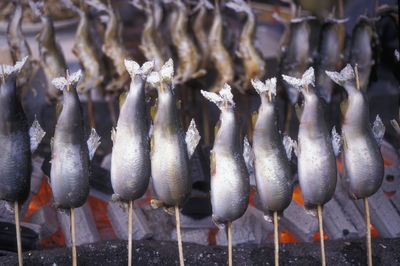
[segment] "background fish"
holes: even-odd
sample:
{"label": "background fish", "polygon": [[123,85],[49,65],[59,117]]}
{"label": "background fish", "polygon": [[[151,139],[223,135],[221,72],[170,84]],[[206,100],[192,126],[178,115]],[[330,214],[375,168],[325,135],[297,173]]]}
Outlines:
{"label": "background fish", "polygon": [[145,193],[149,183],[151,173],[150,152],[149,123],[148,119],[149,115],[146,105],[145,94],[145,86],[147,75],[153,70],[153,62],[147,62],[141,68],[136,62],[129,60],[125,60],[125,65],[131,76],[132,82],[124,103],[121,108],[116,130],[113,134],[113,147],[111,163],[111,180],[113,189],[115,194],[114,199],[128,201],[137,199]]}

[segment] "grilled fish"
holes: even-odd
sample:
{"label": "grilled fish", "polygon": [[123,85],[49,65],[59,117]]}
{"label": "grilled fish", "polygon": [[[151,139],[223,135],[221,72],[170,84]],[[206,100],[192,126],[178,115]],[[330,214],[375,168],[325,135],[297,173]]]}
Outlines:
{"label": "grilled fish", "polygon": [[214,14],[213,22],[210,30],[209,37],[209,43],[210,58],[212,63],[215,67],[217,74],[215,80],[211,86],[210,91],[213,92],[217,92],[223,87],[225,83],[230,83],[233,81],[234,77],[233,61],[223,43],[223,24],[221,11],[217,1],[215,1],[214,10],[213,14]]}
{"label": "grilled fish", "polygon": [[14,1],[14,12],[8,24],[7,31],[7,39],[13,61],[15,63],[22,60],[23,58],[27,57],[25,64],[25,69],[23,74],[18,76],[18,89],[22,90],[20,94],[23,97],[27,90],[31,77],[33,74],[33,64],[31,60],[31,50],[24,36],[21,28],[23,15],[23,8],[19,1]]}
{"label": "grilled fish", "polygon": [[236,52],[238,56],[242,61],[244,67],[245,73],[242,81],[242,85],[238,87],[243,89],[240,91],[243,93],[250,89],[251,80],[255,78],[262,78],[265,74],[265,64],[264,60],[261,55],[256,49],[253,44],[254,35],[256,28],[256,18],[249,5],[243,0],[234,0],[227,3],[227,7],[231,8],[240,14],[242,12],[246,14],[246,21],[241,32],[239,44],[239,51]]}
{"label": "grilled fish", "polygon": [[253,137],[253,149],[255,157],[255,177],[257,189],[264,213],[268,216],[272,216],[272,212],[276,211],[280,213],[290,204],[292,198],[293,188],[293,182],[289,159],[292,151],[290,143],[285,147],[278,129],[276,109],[274,105],[276,92],[276,78],[272,78],[264,83],[259,80],[253,80],[252,83],[261,98],[261,105],[258,112],[258,117],[255,125]]}
{"label": "grilled fish", "polygon": [[347,19],[343,19],[339,20],[330,18],[328,18],[323,25],[321,30],[319,47],[316,71],[316,89],[318,93],[326,102],[330,103],[332,98],[333,88],[334,90],[334,84],[325,73],[325,71],[335,71],[341,68],[342,64],[342,55],[344,47],[345,37],[345,27],[344,23],[347,22]]}
{"label": "grilled fish", "polygon": [[[348,95],[348,99],[342,110],[343,118],[342,128],[343,148],[343,159],[345,179],[350,195],[354,199],[358,199],[368,197],[372,195],[378,190],[382,183],[384,172],[384,167],[383,160],[378,143],[379,139],[383,137],[384,131],[384,127],[379,118],[374,124],[374,128],[371,129],[369,118],[369,107],[366,96],[362,90],[356,88],[354,71],[349,64],[340,73],[334,72],[327,72],[330,78],[345,89]],[[377,129],[383,127],[383,131]]]}
{"label": "grilled fish", "polygon": [[[311,58],[310,45],[310,31],[309,20],[313,17],[304,17],[300,18],[295,18],[291,20],[289,33],[288,44],[285,48],[282,56],[280,68],[281,74],[298,78],[300,78],[307,68],[309,66]],[[286,91],[287,95],[289,99],[292,104],[297,102],[299,94],[298,90],[294,87],[289,84],[283,84]]]}
{"label": "grilled fish", "polygon": [[2,65],[0,71],[1,75],[0,96],[0,145],[1,149],[0,158],[0,200],[23,203],[28,197],[30,188],[31,166],[31,155],[37,147],[44,135],[45,134],[36,120],[31,129],[29,129],[28,122],[19,98],[16,81],[18,73],[27,61],[27,57],[18,62],[14,66]]}
{"label": "grilled fish", "polygon": [[204,26],[206,21],[205,21],[207,14],[207,9],[212,9],[213,7],[211,3],[207,0],[201,0],[192,10],[193,13],[197,13],[194,19],[193,26],[193,32],[200,50],[201,57],[200,68],[205,69],[207,66],[209,55],[208,37],[205,31]]}
{"label": "grilled fish", "polygon": [[170,29],[172,42],[176,49],[178,57],[177,76],[176,74],[175,81],[178,83],[183,83],[191,79],[196,78],[206,73],[204,70],[199,70],[199,65],[201,58],[196,46],[191,38],[188,34],[187,25],[188,27],[188,9],[184,3],[180,0],[178,0],[171,2],[174,4],[171,12],[169,24]]}
{"label": "grilled fish", "polygon": [[156,22],[157,18],[156,18],[151,5],[150,1],[145,1],[141,4],[139,0],[129,2],[137,8],[145,12],[146,16],[146,21],[141,37],[141,43],[140,47],[139,47],[148,61],[154,61],[154,69],[159,71],[164,64],[166,59],[164,58],[162,53],[155,41],[155,35],[157,30],[156,26]]}
{"label": "grilled fish", "polygon": [[193,120],[185,137],[181,121],[178,112],[172,84],[173,80],[173,62],[171,58],[165,64],[159,72],[152,72],[147,79],[151,83],[157,88],[158,94],[157,111],[154,119],[153,134],[153,144],[151,154],[151,170],[154,189],[159,201],[158,205],[162,205],[167,208],[175,206],[181,207],[187,199],[191,191],[192,185],[192,180],[189,169],[189,160],[200,139]]}
{"label": "grilled fish", "polygon": [[47,82],[46,91],[46,96],[49,101],[55,102],[59,100],[59,96],[62,94],[60,90],[55,87],[52,83],[53,79],[62,75],[66,74],[67,65],[62,50],[60,46],[56,41],[54,28],[52,18],[48,15],[43,13],[39,6],[35,3],[29,0],[29,4],[35,15],[41,20],[43,27],[38,35],[39,51],[41,62],[46,78]]}
{"label": "grilled fish", "polygon": [[331,199],[335,191],[337,178],[336,162],[331,139],[323,115],[323,109],[320,101],[316,93],[309,85],[314,83],[314,70],[311,66],[303,75],[301,79],[290,77],[283,75],[283,79],[295,88],[299,88],[304,98],[304,105],[300,117],[300,123],[298,137],[298,147],[297,151],[298,161],[298,176],[304,202],[306,209],[312,211],[319,205],[323,205]]}
{"label": "grilled fish", "polygon": [[145,93],[145,86],[147,75],[153,70],[153,62],[147,62],[141,68],[135,61],[125,60],[126,67],[132,79],[129,91],[121,108],[116,130],[113,134],[113,147],[111,163],[111,180],[115,195],[114,199],[127,201],[134,200],[142,196],[145,192],[148,186],[151,173],[149,130],[149,124],[146,117],[149,117],[146,106]]}
{"label": "grilled fish", "polygon": [[63,91],[63,107],[57,122],[54,135],[52,141],[51,180],[51,185],[55,206],[62,209],[75,208],[82,206],[86,200],[89,192],[89,174],[90,176],[89,162],[99,144],[99,138],[94,129],[92,129],[91,135],[88,141],[85,141],[85,135],[83,115],[77,91],[77,84],[82,75],[80,70],[66,77],[60,77],[53,80],[53,85]]}
{"label": "grilled fish", "polygon": [[220,127],[216,135],[211,155],[211,201],[213,213],[213,221],[218,225],[233,221],[241,217],[246,210],[248,205],[250,185],[248,173],[243,155],[243,142],[240,133],[239,122],[234,110],[235,105],[233,101],[233,96],[231,92],[231,87],[226,83],[218,94],[204,91],[201,91],[202,95],[210,101],[216,104],[221,111],[220,120]]}
{"label": "grilled fish", "polygon": [[378,40],[374,31],[373,21],[374,19],[369,18],[365,16],[360,16],[357,23],[353,29],[351,41],[350,54],[350,58],[349,63],[353,65],[357,64],[359,73],[360,88],[365,92],[368,88],[372,68],[375,63],[374,58],[374,54],[375,42]]}

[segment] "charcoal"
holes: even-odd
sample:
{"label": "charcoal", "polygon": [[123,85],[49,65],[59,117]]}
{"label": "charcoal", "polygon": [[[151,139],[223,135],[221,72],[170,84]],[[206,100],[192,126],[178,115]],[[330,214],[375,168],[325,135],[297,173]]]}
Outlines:
{"label": "charcoal", "polygon": [[[202,245],[208,245],[208,238],[209,230],[207,229],[201,228],[199,229],[181,229],[182,241],[186,243],[186,242],[199,244]],[[174,229],[171,233],[171,240],[177,241],[177,236],[176,229]]]}
{"label": "charcoal", "polygon": [[29,222],[36,224],[40,226],[39,236],[39,240],[47,237],[51,235],[57,231],[59,227],[59,225],[57,217],[57,213],[55,209],[49,206],[43,206],[38,210],[32,214],[33,215],[29,218]]}

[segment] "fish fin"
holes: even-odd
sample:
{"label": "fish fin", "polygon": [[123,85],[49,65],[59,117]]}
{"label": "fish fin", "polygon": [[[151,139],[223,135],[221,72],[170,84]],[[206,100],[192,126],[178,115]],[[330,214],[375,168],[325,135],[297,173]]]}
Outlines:
{"label": "fish fin", "polygon": [[232,107],[236,106],[233,100],[233,95],[231,91],[231,86],[226,83],[225,83],[223,87],[219,92],[220,93],[209,92],[202,90],[201,89],[201,94],[208,100],[213,103],[216,104],[219,109],[221,109],[226,105]]}
{"label": "fish fin", "polygon": [[30,129],[29,128],[30,142],[30,148],[32,154],[37,148],[41,142],[46,133],[42,128],[39,123],[36,117],[35,118],[35,119]]}
{"label": "fish fin", "polygon": [[335,125],[332,129],[331,133],[332,137],[332,145],[334,153],[336,157],[339,155],[343,142],[343,140],[339,133],[337,133]]}
{"label": "fish fin", "polygon": [[128,91],[125,91],[121,93],[119,97],[119,108],[121,109],[126,100],[128,93]]}
{"label": "fish fin", "polygon": [[249,176],[252,177],[254,174],[254,162],[255,156],[252,148],[247,137],[244,137],[243,142],[243,156],[245,161],[246,167],[248,171]]}
{"label": "fish fin", "polygon": [[196,127],[196,124],[194,119],[192,119],[186,133],[185,140],[187,146],[187,150],[189,159],[191,158],[201,138],[199,132]]}
{"label": "fish fin", "polygon": [[135,61],[127,59],[124,59],[125,68],[131,77],[132,79],[135,75],[139,75],[146,76],[153,70],[154,66],[154,61],[149,61],[145,62],[140,68],[140,65]]}
{"label": "fish fin", "polygon": [[28,59],[28,56],[26,56],[21,60],[16,62],[14,65],[0,64],[0,73],[2,78],[4,78],[9,75],[13,75],[19,73],[25,64]]}
{"label": "fish fin", "polygon": [[377,141],[378,145],[380,146],[382,142],[385,132],[385,127],[379,115],[377,115],[373,124],[372,130],[376,141]]}
{"label": "fish fin", "polygon": [[314,69],[313,67],[309,67],[303,74],[301,78],[297,78],[285,75],[282,75],[283,80],[284,80],[289,84],[294,87],[300,90],[309,85],[315,86],[315,76]]}
{"label": "fish fin", "polygon": [[257,93],[261,95],[261,94],[266,93],[270,93],[274,96],[276,96],[276,84],[277,80],[275,77],[270,79],[265,80],[265,82],[264,83],[258,79],[252,79],[251,82]]}
{"label": "fish fin", "polygon": [[116,130],[118,130],[114,127],[112,127],[111,132],[111,139],[114,145],[116,138]]}
{"label": "fish fin", "polygon": [[286,152],[286,154],[289,161],[290,161],[292,156],[292,152],[294,152],[297,157],[297,142],[294,140],[289,137],[291,136],[285,135],[284,136],[282,141]]}
{"label": "fish fin", "polygon": [[91,133],[88,140],[87,141],[88,148],[89,154],[89,159],[92,160],[94,156],[95,152],[101,143],[100,140],[101,139],[94,128],[92,128],[91,131]]}
{"label": "fish fin", "polygon": [[343,116],[344,115],[345,115],[347,111],[348,107],[348,100],[346,99],[344,100],[340,103],[340,110]]}
{"label": "fish fin", "polygon": [[298,119],[299,120],[300,120],[304,109],[304,105],[302,104],[300,105],[296,103],[295,106],[295,112]]}
{"label": "fish fin", "polygon": [[354,81],[355,77],[355,74],[353,69],[351,65],[349,64],[347,64],[340,72],[330,71],[325,71],[325,72],[329,77],[332,81],[341,86],[342,86],[346,85],[344,84],[350,81]]}
{"label": "fish fin", "polygon": [[82,76],[82,72],[79,68],[79,70],[69,75],[66,76],[68,77],[58,77],[54,78],[51,82],[55,87],[62,91],[63,89],[64,91],[65,87],[73,85],[78,83]]}

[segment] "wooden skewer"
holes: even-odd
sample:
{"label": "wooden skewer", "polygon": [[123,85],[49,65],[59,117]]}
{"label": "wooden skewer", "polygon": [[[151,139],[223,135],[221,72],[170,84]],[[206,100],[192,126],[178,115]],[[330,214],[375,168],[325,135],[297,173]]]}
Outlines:
{"label": "wooden skewer", "polygon": [[88,113],[89,123],[91,128],[95,128],[95,120],[94,116],[93,103],[91,95],[91,91],[89,91],[86,93],[87,99],[87,105]]}
{"label": "wooden skewer", "polygon": [[357,89],[360,90],[360,84],[358,70],[358,64],[355,64],[354,70],[355,70],[356,86]]}
{"label": "wooden skewer", "polygon": [[368,198],[364,198],[365,216],[366,227],[367,249],[367,256],[368,266],[372,266],[372,244],[371,237],[370,224],[371,226],[370,217],[369,206],[368,202]]}
{"label": "wooden skewer", "polygon": [[278,266],[279,264],[279,239],[278,222],[278,216],[277,211],[274,211],[273,213],[274,231],[274,242],[275,250],[274,248],[275,258],[275,266]]}
{"label": "wooden skewer", "polygon": [[319,224],[320,241],[321,253],[321,264],[322,266],[326,266],[326,259],[325,254],[324,239],[323,222],[322,211],[322,207],[321,205],[317,205],[317,209]]}
{"label": "wooden skewer", "polygon": [[128,206],[128,266],[131,266],[132,264],[132,227],[132,218],[133,206],[133,202],[134,201],[130,200]]}
{"label": "wooden skewer", "polygon": [[227,229],[228,247],[228,265],[231,266],[233,265],[233,261],[232,256],[233,253],[232,248],[232,223],[233,222],[229,221],[227,223]]}
{"label": "wooden skewer", "polygon": [[184,260],[183,253],[182,240],[180,226],[180,213],[178,205],[175,205],[176,226],[176,227],[178,243],[179,256],[180,266],[184,266]]}
{"label": "wooden skewer", "polygon": [[17,247],[18,255],[18,262],[19,266],[21,266],[23,265],[22,248],[21,239],[20,224],[19,209],[19,205],[18,201],[15,201],[14,204],[15,221],[16,229]]}
{"label": "wooden skewer", "polygon": [[70,225],[71,239],[72,257],[72,264],[73,266],[77,266],[77,253],[76,249],[75,232],[75,221],[74,208],[71,208],[70,211]]}

